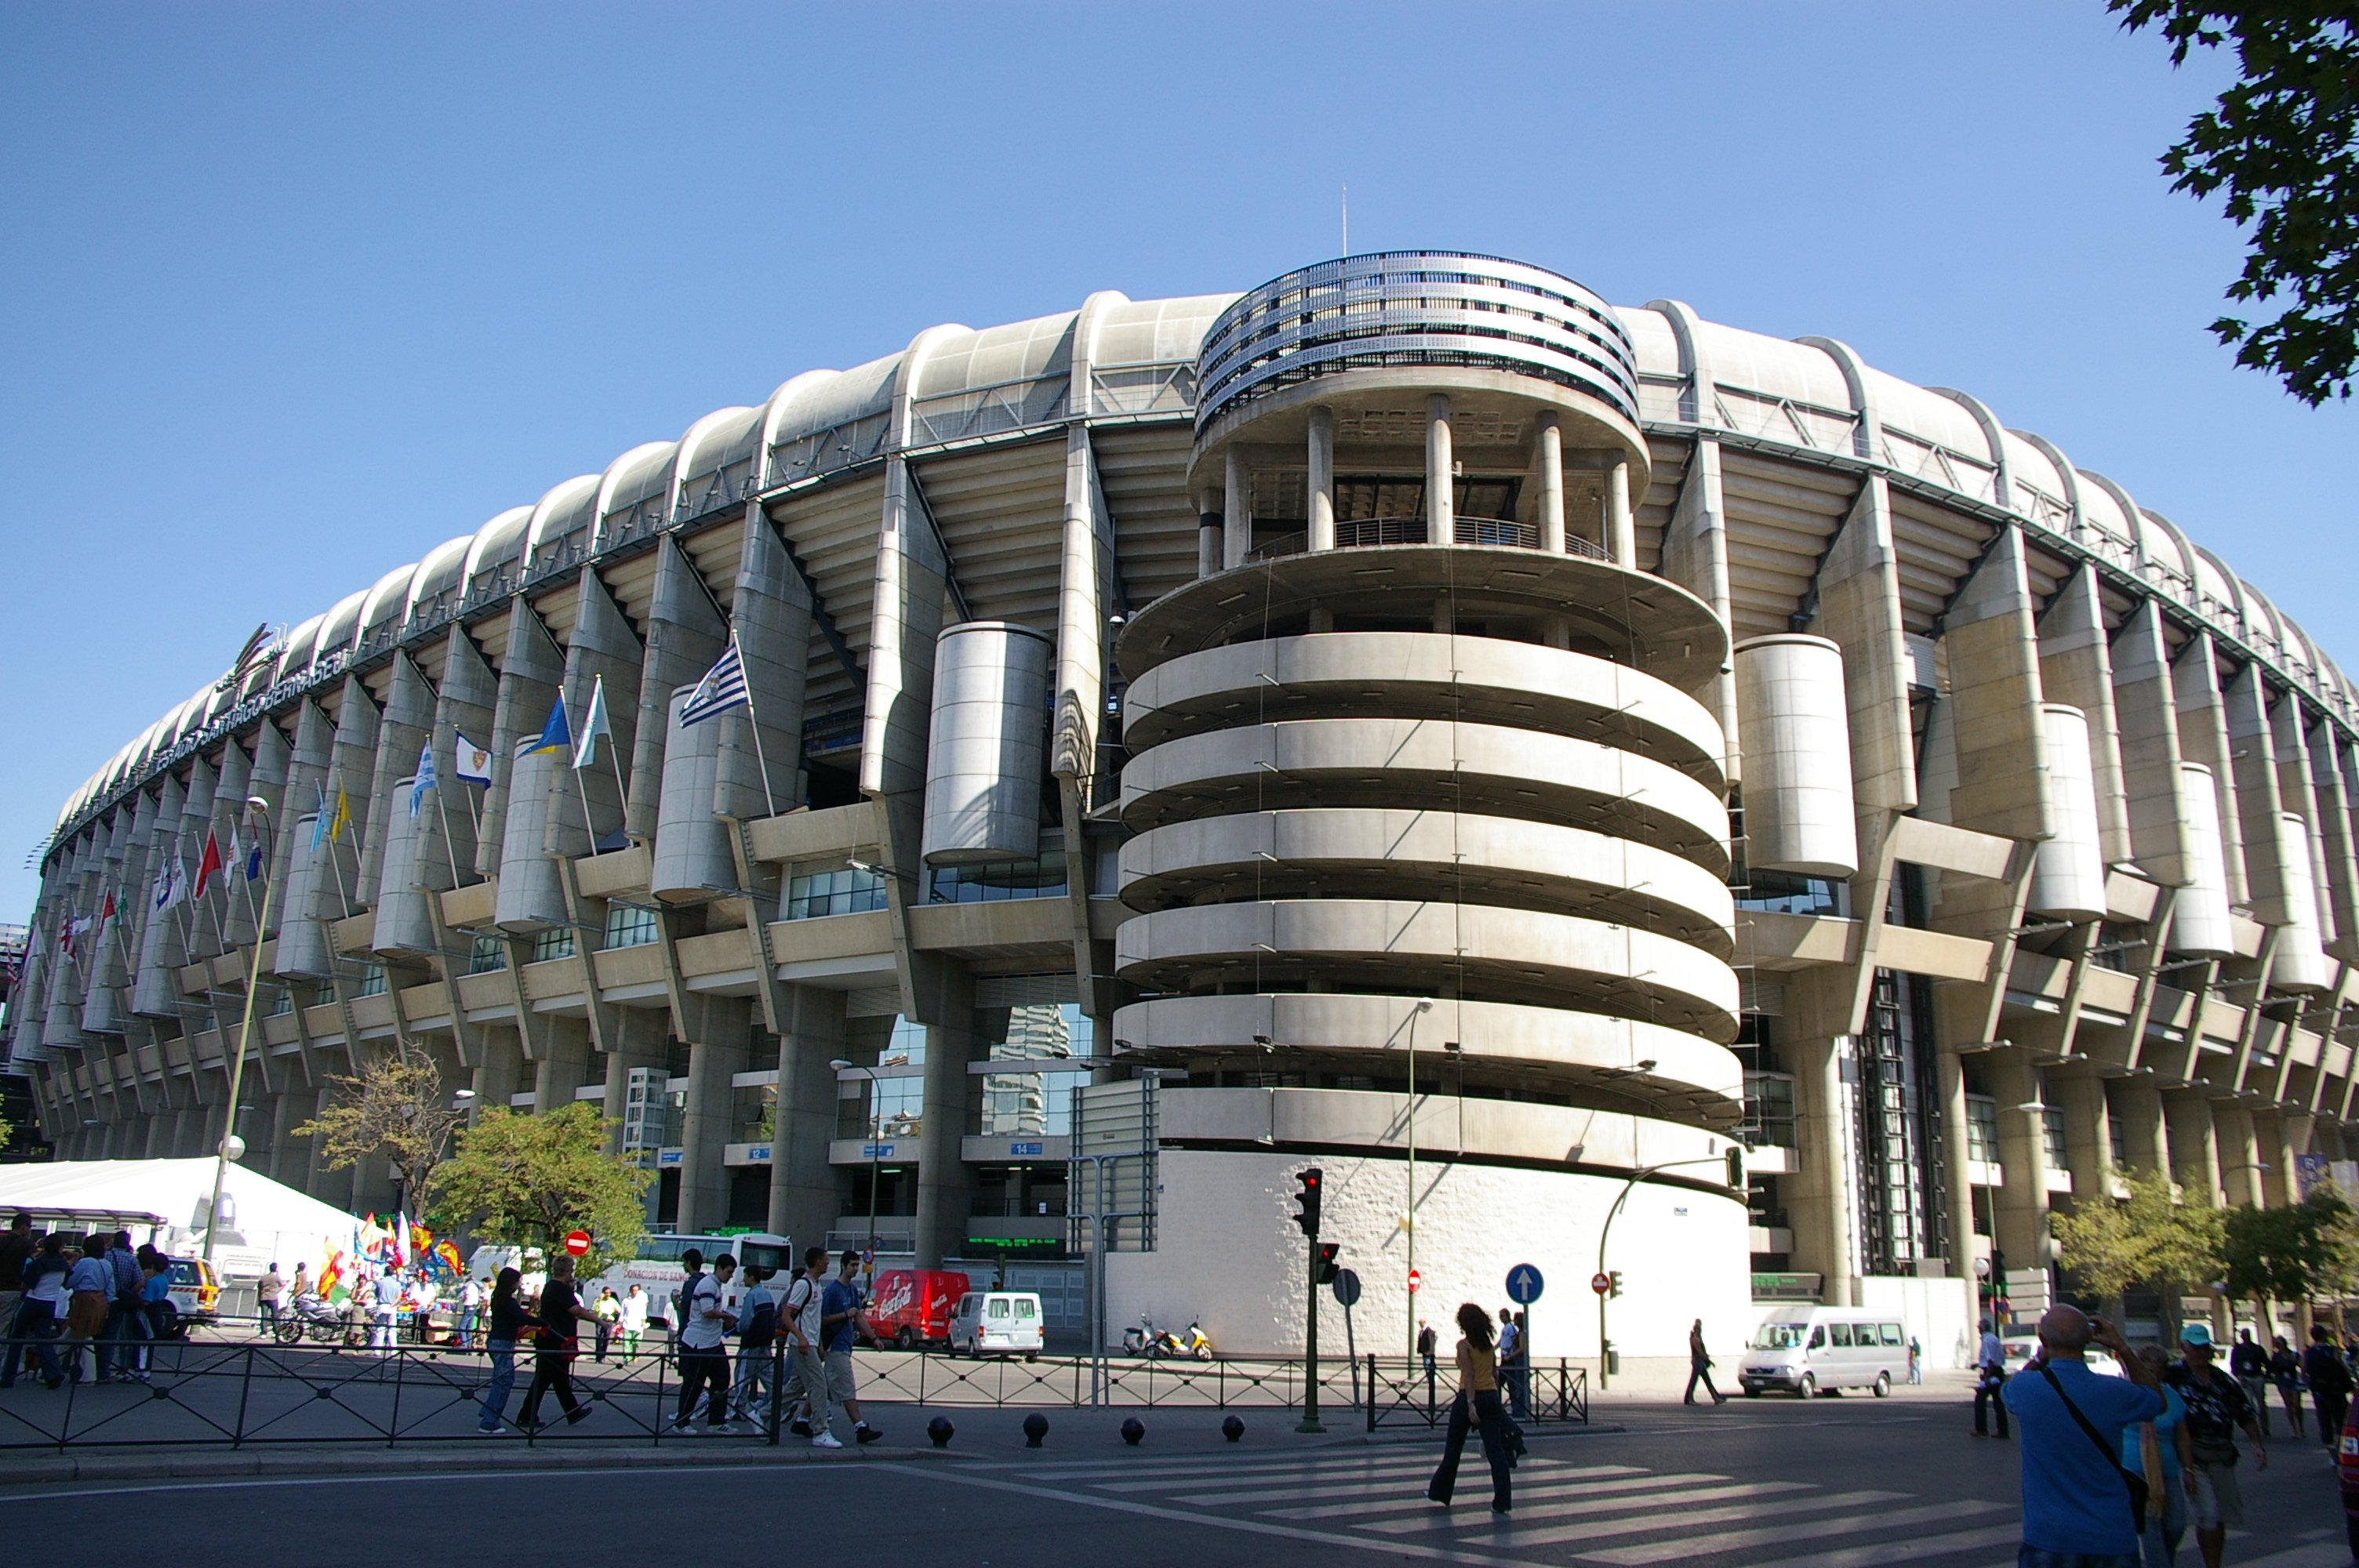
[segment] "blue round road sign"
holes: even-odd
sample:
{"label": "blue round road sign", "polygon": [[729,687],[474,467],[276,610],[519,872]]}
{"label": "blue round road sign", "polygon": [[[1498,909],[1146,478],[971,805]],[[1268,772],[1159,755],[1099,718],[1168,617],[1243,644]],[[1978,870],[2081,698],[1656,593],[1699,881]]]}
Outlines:
{"label": "blue round road sign", "polygon": [[1528,1305],[1541,1296],[1544,1287],[1544,1278],[1538,1269],[1527,1263],[1516,1265],[1506,1274],[1506,1288],[1510,1300],[1517,1305]]}

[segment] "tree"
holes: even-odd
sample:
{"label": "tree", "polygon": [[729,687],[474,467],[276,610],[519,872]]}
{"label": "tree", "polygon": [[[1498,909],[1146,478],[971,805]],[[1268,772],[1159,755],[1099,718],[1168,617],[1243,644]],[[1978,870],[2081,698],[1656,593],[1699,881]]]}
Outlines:
{"label": "tree", "polygon": [[323,1104],[315,1118],[293,1129],[294,1135],[318,1137],[329,1170],[345,1169],[382,1151],[393,1167],[410,1209],[422,1209],[435,1171],[448,1152],[453,1131],[465,1117],[453,1108],[438,1070],[425,1054],[405,1046],[364,1064],[357,1076],[335,1077],[332,1102]]}
{"label": "tree", "polygon": [[2319,1188],[2300,1204],[2267,1208],[2243,1205],[2225,1215],[2223,1257],[2225,1282],[2230,1295],[2253,1300],[2259,1322],[2268,1322],[2268,1302],[2306,1303],[2324,1294],[2341,1298],[2353,1276],[2354,1260],[2354,1209],[2330,1186]]}
{"label": "tree", "polygon": [[556,1246],[570,1230],[583,1229],[594,1238],[588,1266],[593,1271],[613,1256],[629,1257],[644,1229],[644,1193],[653,1175],[608,1150],[614,1121],[586,1102],[576,1101],[542,1114],[518,1114],[503,1108],[487,1108],[474,1126],[460,1134],[456,1152],[436,1173],[432,1193],[433,1225],[506,1242]]}
{"label": "tree", "polygon": [[2146,1286],[2161,1296],[2167,1325],[2176,1331],[2179,1298],[2187,1287],[2217,1280],[2222,1270],[2223,1216],[2207,1195],[2177,1195],[2167,1173],[2124,1173],[2128,1196],[2116,1202],[2100,1202],[2052,1218],[2051,1226],[2061,1260],[2086,1291],[2102,1297],[2117,1298],[2133,1286]]}
{"label": "tree", "polygon": [[2350,0],[2106,0],[2127,31],[2158,26],[2177,67],[2196,46],[2215,49],[2234,40],[2240,76],[2159,159],[2176,189],[2201,198],[2223,191],[2226,216],[2250,232],[2245,265],[2225,297],[2240,303],[2291,299],[2273,319],[2257,324],[2242,317],[2222,316],[2210,328],[2222,343],[2238,343],[2237,363],[2277,374],[2292,395],[2315,407],[2331,396],[2348,398],[2359,366],[2359,5]]}

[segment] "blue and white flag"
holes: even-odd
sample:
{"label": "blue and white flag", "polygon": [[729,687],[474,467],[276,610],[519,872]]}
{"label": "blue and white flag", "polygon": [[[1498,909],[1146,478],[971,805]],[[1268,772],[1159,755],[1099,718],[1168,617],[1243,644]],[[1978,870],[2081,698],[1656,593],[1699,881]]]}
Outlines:
{"label": "blue and white flag", "polygon": [[431,754],[430,738],[421,748],[421,752],[408,803],[408,814],[413,819],[419,816],[425,793],[436,787],[438,780]]}
{"label": "blue and white flag", "polygon": [[592,695],[571,765],[578,771],[594,762],[598,740],[603,736],[612,741],[612,732],[601,675],[594,679]]}
{"label": "blue and white flag", "polygon": [[680,718],[683,726],[698,723],[738,708],[750,708],[750,697],[745,681],[740,651],[734,636],[728,649],[692,691],[682,708]]}
{"label": "blue and white flag", "polygon": [[487,785],[491,783],[491,752],[476,745],[462,733],[454,733],[454,775],[459,781]]}

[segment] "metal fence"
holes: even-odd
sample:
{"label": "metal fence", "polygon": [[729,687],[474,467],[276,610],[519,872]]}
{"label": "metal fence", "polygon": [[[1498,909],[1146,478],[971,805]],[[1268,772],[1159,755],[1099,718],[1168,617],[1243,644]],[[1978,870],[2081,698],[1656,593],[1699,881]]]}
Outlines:
{"label": "metal fence", "polygon": [[[1447,1422],[1455,1396],[1449,1369],[1403,1357],[1386,1361],[1371,1353],[1365,1359],[1367,1431],[1373,1433],[1385,1426],[1436,1427]],[[1503,1400],[1512,1419],[1520,1425],[1589,1424],[1586,1369],[1560,1359],[1501,1369],[1499,1375]]]}

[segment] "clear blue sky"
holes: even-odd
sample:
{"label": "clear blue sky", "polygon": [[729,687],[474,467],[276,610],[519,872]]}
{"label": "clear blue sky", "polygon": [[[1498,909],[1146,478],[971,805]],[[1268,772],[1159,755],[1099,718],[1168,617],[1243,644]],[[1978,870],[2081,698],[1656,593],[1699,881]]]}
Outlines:
{"label": "clear blue sky", "polygon": [[0,919],[23,919],[35,886],[17,863],[69,792],[121,743],[223,668],[256,621],[296,622],[500,510],[723,405],[758,400],[792,373],[886,354],[934,321],[985,325],[1072,307],[1101,287],[1141,297],[1238,288],[1337,250],[1338,187],[1349,182],[1354,249],[1428,244],[1496,252],[1560,269],[1623,303],[1675,296],[1709,317],[1776,335],[1834,335],[1903,378],[1970,389],[2214,547],[2359,674],[2350,497],[2359,483],[2359,416],[2302,409],[2204,334],[2241,246],[2218,212],[2168,191],[2154,159],[2225,79],[2216,59],[2173,73],[2156,42],[2122,37],[2096,0],[1935,5],[9,5],[0,18],[0,460],[7,507],[0,618],[9,750],[0,770]]}

